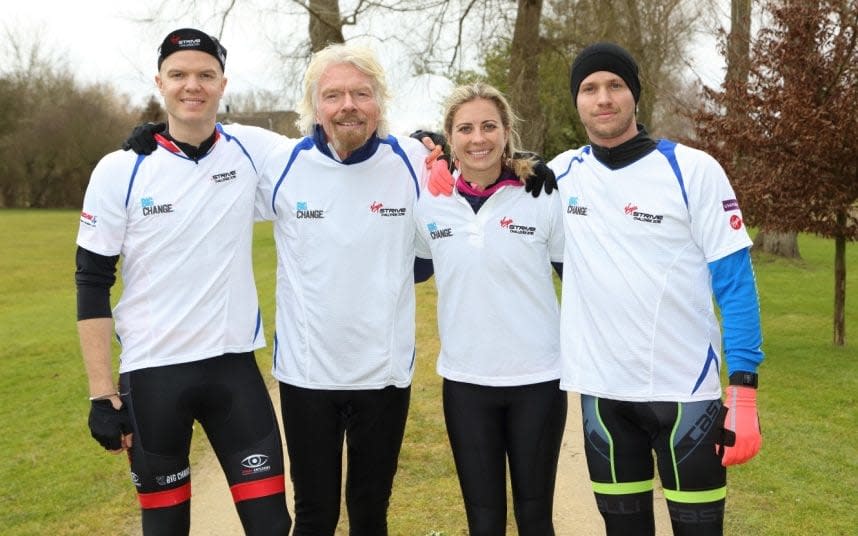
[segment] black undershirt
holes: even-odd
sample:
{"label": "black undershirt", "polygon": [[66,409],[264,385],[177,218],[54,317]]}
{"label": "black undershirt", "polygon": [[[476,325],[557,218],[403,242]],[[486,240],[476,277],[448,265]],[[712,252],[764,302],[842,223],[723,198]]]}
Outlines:
{"label": "black undershirt", "polygon": [[639,160],[657,148],[657,142],[651,138],[643,125],[638,124],[638,134],[633,138],[615,147],[610,148],[604,147],[591,143],[592,151],[595,158],[601,163],[610,169],[615,170],[622,168]]}
{"label": "black undershirt", "polygon": [[217,138],[217,130],[215,129],[209,137],[198,146],[196,146],[174,139],[167,130],[163,134],[163,136],[171,141],[179,147],[186,156],[196,161],[207,154],[214,144]]}

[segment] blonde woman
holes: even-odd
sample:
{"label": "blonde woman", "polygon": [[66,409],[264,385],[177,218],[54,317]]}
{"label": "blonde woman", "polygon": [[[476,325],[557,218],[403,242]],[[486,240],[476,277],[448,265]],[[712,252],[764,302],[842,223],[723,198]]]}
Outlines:
{"label": "blonde woman", "polygon": [[[555,476],[567,409],[566,394],[560,391],[559,310],[551,272],[552,262],[560,273],[563,247],[563,233],[558,195],[545,195],[534,198],[524,187],[526,179],[534,174],[534,159],[510,157],[517,153],[514,115],[502,93],[485,83],[457,87],[446,103],[444,130],[458,168],[451,196],[421,196],[416,208],[418,257],[431,258],[434,264],[441,349],[436,369],[443,378],[443,401],[446,424],[463,495],[471,536],[506,534],[506,468],[509,463],[515,516],[520,535],[553,535],[552,513]],[[439,161],[432,172],[443,173],[446,165]]]}

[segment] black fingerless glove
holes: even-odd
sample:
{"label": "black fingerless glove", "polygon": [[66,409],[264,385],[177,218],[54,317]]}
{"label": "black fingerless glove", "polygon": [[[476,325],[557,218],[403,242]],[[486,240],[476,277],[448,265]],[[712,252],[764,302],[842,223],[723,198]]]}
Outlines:
{"label": "black fingerless glove", "polygon": [[412,133],[409,136],[422,142],[422,139],[426,137],[430,138],[433,143],[437,146],[440,146],[445,149],[445,154],[448,154],[446,140],[443,134],[430,131],[417,130]]}
{"label": "black fingerless glove", "polygon": [[91,404],[88,422],[92,437],[107,450],[118,450],[122,448],[121,436],[132,432],[131,420],[125,404],[117,411],[109,400],[93,400]]}
{"label": "black fingerless glove", "polygon": [[148,155],[155,151],[157,144],[154,135],[163,131],[167,128],[165,123],[156,123],[148,122],[136,126],[129,137],[122,143],[121,148],[124,150],[131,150],[139,155]]}
{"label": "black fingerless glove", "polygon": [[557,189],[557,184],[555,176],[553,172],[537,154],[526,152],[516,152],[513,156],[514,159],[534,158],[536,161],[534,165],[532,173],[525,181],[525,190],[530,193],[535,198],[539,197],[540,193],[544,190],[546,194],[550,195],[553,191]]}

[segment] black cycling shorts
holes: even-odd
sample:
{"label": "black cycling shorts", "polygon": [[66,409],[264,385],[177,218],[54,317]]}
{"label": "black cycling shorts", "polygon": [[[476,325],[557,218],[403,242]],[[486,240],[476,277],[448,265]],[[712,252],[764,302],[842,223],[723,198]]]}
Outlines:
{"label": "black cycling shorts", "polygon": [[225,473],[235,502],[284,493],[284,473],[282,447],[275,413],[265,384],[258,369],[253,352],[238,354],[228,354],[195,362],[142,369],[120,374],[120,383],[123,402],[128,408],[133,424],[133,443],[129,453],[132,481],[136,487],[141,506],[145,509],[169,507],[189,500],[191,496],[189,454],[194,420],[201,424]]}

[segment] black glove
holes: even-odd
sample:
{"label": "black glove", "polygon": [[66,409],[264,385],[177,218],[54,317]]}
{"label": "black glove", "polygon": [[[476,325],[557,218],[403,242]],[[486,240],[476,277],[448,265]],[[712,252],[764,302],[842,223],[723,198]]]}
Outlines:
{"label": "black glove", "polygon": [[114,409],[111,400],[92,400],[88,422],[92,437],[97,441],[107,450],[118,450],[122,448],[121,436],[132,432],[131,420],[125,404],[118,410]]}
{"label": "black glove", "polygon": [[423,137],[429,137],[433,143],[437,146],[441,146],[445,150],[445,154],[448,154],[446,140],[443,134],[430,131],[417,130],[412,133],[409,136],[422,142]]}
{"label": "black glove", "polygon": [[148,155],[155,151],[157,147],[157,143],[154,136],[158,133],[163,132],[166,128],[166,123],[158,123],[148,122],[136,126],[129,137],[122,143],[121,148],[124,150],[132,150],[139,155]]}
{"label": "black glove", "polygon": [[557,184],[555,176],[553,172],[537,154],[526,152],[516,152],[513,156],[514,159],[534,158],[536,161],[534,165],[532,173],[525,181],[525,191],[531,193],[534,198],[538,198],[543,188],[545,193],[549,195],[557,188]]}

